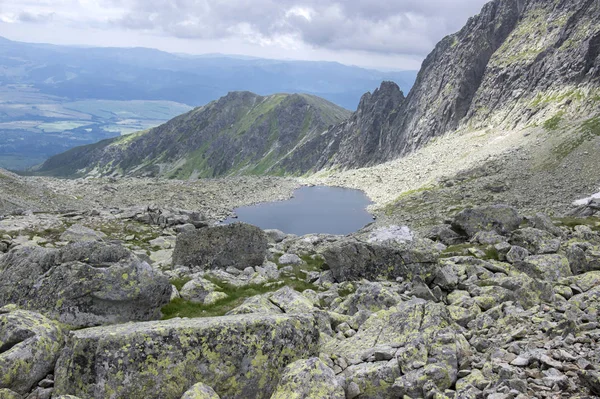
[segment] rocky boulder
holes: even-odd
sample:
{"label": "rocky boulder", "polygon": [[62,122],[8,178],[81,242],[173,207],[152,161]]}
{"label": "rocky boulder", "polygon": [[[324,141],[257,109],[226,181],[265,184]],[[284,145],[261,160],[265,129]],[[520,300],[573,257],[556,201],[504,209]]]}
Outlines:
{"label": "rocky boulder", "polygon": [[195,278],[184,285],[180,293],[180,297],[191,302],[200,304],[209,305],[213,304],[219,300],[227,298],[227,294],[218,291],[219,287],[207,280],[196,276]]}
{"label": "rocky boulder", "polygon": [[388,241],[384,243],[369,243],[352,238],[348,238],[326,246],[322,253],[326,263],[330,268],[336,281],[353,281],[363,279],[374,281],[382,279],[395,280],[399,278],[410,280],[417,276],[428,282],[433,279],[438,266],[439,252],[430,240],[416,240],[408,242],[402,242]]}
{"label": "rocky boulder", "polygon": [[547,255],[543,255],[529,256],[520,262],[516,262],[513,266],[518,270],[526,274],[535,279],[539,279],[549,281],[555,281],[563,277],[567,277],[572,275],[568,260],[565,256],[557,254],[551,254]]}
{"label": "rocky boulder", "polygon": [[203,228],[195,231],[179,233],[173,255],[173,265],[190,266],[195,272],[210,269],[220,269],[224,270],[229,267],[233,267],[243,271],[246,267],[261,266],[266,258],[268,243],[267,238],[263,231],[257,227],[242,223],[236,223],[231,225]]}
{"label": "rocky boulder", "polygon": [[318,353],[319,333],[312,317],[299,315],[240,315],[214,318],[186,319],[128,324],[108,327],[97,327],[72,332],[57,364],[55,372],[55,394],[71,394],[86,398],[114,398],[179,399],[189,387],[199,382],[210,385],[219,396],[229,398],[269,398],[275,389],[285,367],[293,361],[314,356]]}
{"label": "rocky boulder", "polygon": [[37,247],[16,248],[0,259],[0,305],[14,303],[26,309],[39,311],[54,319],[73,326],[89,326],[134,321],[150,320],[160,318],[160,308],[170,301],[171,286],[167,278],[146,263],[141,261],[132,253],[121,246],[92,242],[69,244],[61,249],[48,249]]}
{"label": "rocky boulder", "polygon": [[27,394],[40,381],[53,370],[56,361],[62,348],[64,339],[61,327],[56,323],[37,313],[18,309],[14,306],[7,306],[0,309],[0,392],[4,388],[23,395]]}
{"label": "rocky boulder", "polygon": [[345,399],[346,397],[344,390],[337,380],[334,371],[318,358],[315,357],[310,359],[297,361],[287,366],[283,373],[278,386],[271,398],[272,399]]}
{"label": "rocky boulder", "polygon": [[544,254],[555,253],[560,249],[561,241],[549,232],[533,228],[526,228],[517,230],[511,235],[510,242],[513,245],[527,249],[531,254]]}
{"label": "rocky boulder", "polygon": [[219,395],[210,387],[202,383],[198,383],[193,386],[189,390],[185,392],[181,399],[220,399]]}
{"label": "rocky boulder", "polygon": [[515,208],[504,205],[493,205],[463,210],[455,216],[452,222],[452,226],[455,230],[463,232],[469,237],[473,237],[478,231],[494,231],[499,234],[506,235],[517,229],[520,225],[523,219]]}
{"label": "rocky boulder", "polygon": [[94,230],[79,224],[75,224],[67,229],[60,237],[61,241],[72,242],[101,241],[106,238],[106,234]]}

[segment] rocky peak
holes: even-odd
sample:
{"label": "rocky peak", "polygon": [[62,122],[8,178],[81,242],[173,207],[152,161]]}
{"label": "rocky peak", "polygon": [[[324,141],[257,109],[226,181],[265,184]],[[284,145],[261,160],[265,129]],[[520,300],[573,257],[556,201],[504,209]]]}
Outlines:
{"label": "rocky peak", "polygon": [[[358,109],[352,118],[333,129],[331,151],[324,154],[315,170],[333,166],[346,169],[373,165],[400,157],[422,146],[434,137],[460,129],[472,130],[492,125],[511,129],[517,126],[523,127],[532,124],[542,124],[557,113],[586,116],[598,109],[595,101],[600,75],[600,2],[591,0],[558,1],[532,0],[494,0],[484,6],[481,13],[469,19],[462,30],[443,39],[425,59],[414,86],[408,96],[392,106],[374,94],[364,96]],[[378,90],[387,94],[394,90],[390,83]]]}
{"label": "rocky peak", "polygon": [[389,81],[384,81],[371,95],[370,91],[362,96],[357,110],[357,114],[360,114],[374,112],[388,114],[401,105],[405,98],[404,94],[396,83]]}

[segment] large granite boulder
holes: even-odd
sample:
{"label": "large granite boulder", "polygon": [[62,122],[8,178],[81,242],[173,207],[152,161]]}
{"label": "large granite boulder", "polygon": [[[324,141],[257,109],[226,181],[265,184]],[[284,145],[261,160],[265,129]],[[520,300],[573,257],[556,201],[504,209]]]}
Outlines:
{"label": "large granite boulder", "polygon": [[267,253],[268,241],[263,231],[257,227],[242,223],[236,223],[231,225],[203,228],[195,231],[185,232],[178,235],[173,257],[173,266],[177,265],[190,267],[195,271],[200,271],[212,269],[220,269],[224,270],[230,266],[242,270],[248,267],[262,266]]}
{"label": "large granite boulder", "polygon": [[394,241],[378,242],[366,242],[352,238],[348,238],[329,245],[322,251],[322,255],[333,273],[334,278],[339,282],[365,279],[373,281],[378,280],[397,280],[398,278],[410,280],[417,276],[428,282],[433,279],[438,266],[439,252],[432,241],[426,239],[403,242]]}
{"label": "large granite boulder", "polygon": [[82,242],[68,245],[58,250],[35,247],[16,248],[0,259],[0,305],[14,303],[26,309],[39,311],[49,317],[73,326],[90,326],[131,321],[142,321],[160,318],[160,308],[170,301],[171,286],[167,278],[121,246],[92,242]]}
{"label": "large granite boulder", "polygon": [[520,225],[523,219],[515,208],[504,205],[494,205],[481,207],[465,209],[457,214],[452,222],[452,226],[455,230],[463,232],[468,236],[473,237],[478,231],[494,231],[499,234],[506,235],[517,229]]}
{"label": "large granite boulder", "polygon": [[343,387],[339,383],[333,370],[317,357],[314,357],[306,360],[299,360],[287,366],[283,373],[278,386],[271,398],[273,399],[345,399],[346,397]]}
{"label": "large granite boulder", "polygon": [[313,357],[318,353],[319,333],[313,317],[304,315],[258,315],[254,314],[213,318],[179,319],[157,322],[134,323],[116,326],[91,328],[72,332],[57,364],[55,372],[55,393],[76,395],[85,398],[112,398],[179,399],[189,387],[199,382],[210,385],[219,396],[226,398],[269,398],[275,389],[284,368],[296,360]]}
{"label": "large granite boulder", "polygon": [[64,342],[63,332],[58,324],[37,313],[18,309],[13,304],[0,309],[0,388],[8,389],[22,395],[28,393],[41,380],[52,371]]}

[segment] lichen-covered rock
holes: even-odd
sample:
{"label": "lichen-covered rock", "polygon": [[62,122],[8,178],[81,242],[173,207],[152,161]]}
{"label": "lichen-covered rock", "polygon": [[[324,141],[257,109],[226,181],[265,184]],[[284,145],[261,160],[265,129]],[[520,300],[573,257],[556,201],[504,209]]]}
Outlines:
{"label": "lichen-covered rock", "polygon": [[214,293],[218,288],[215,284],[205,279],[197,277],[185,284],[180,292],[180,296],[184,299],[194,303],[209,304],[206,301],[210,294]]}
{"label": "lichen-covered rock", "polygon": [[220,269],[224,270],[228,267],[234,267],[240,270],[250,267],[263,265],[267,252],[267,238],[263,231],[257,227],[242,223],[236,223],[230,225],[205,228],[194,231],[179,234],[173,254],[173,265],[189,266],[196,271],[211,269]]}
{"label": "lichen-covered rock", "polygon": [[227,315],[252,314],[252,313],[273,314],[280,314],[284,312],[269,299],[270,295],[266,294],[264,295],[259,295],[251,297],[245,300],[242,304],[228,312]]}
{"label": "lichen-covered rock", "polygon": [[393,385],[395,381],[400,375],[400,369],[396,358],[388,361],[384,361],[364,363],[350,366],[344,371],[343,375],[346,379],[348,385],[354,384],[360,393],[358,396],[360,398],[373,399],[383,399],[395,397],[393,394]]}
{"label": "lichen-covered rock", "polygon": [[600,247],[591,245],[589,242],[576,242],[578,241],[569,243],[566,251],[566,255],[569,261],[572,270],[574,274],[579,274],[589,272],[589,271],[600,270]]}
{"label": "lichen-covered rock", "polygon": [[180,399],[220,399],[220,397],[212,388],[207,385],[203,383],[197,383],[188,390],[184,394]]}
{"label": "lichen-covered rock", "polygon": [[[473,286],[470,291],[472,295],[485,295],[493,298],[492,305],[494,306],[501,302],[510,301],[518,303],[525,309],[544,303],[550,303],[553,301],[554,291],[551,283],[547,281],[543,281],[523,274],[504,277],[499,277],[495,276],[492,278],[482,280],[476,284],[479,288]],[[480,291],[481,287],[487,288],[487,291]]]}
{"label": "lichen-covered rock", "polygon": [[[0,388],[9,389],[19,394],[25,395],[52,370],[62,348],[64,339],[61,327],[56,323],[37,313],[18,309],[14,306],[7,306],[0,309]],[[6,392],[5,397],[10,398]]]}
{"label": "lichen-covered rock", "polygon": [[343,388],[339,383],[333,370],[317,357],[314,357],[307,360],[299,360],[287,366],[282,375],[278,386],[271,398],[272,399],[345,399],[345,393]]}
{"label": "lichen-covered rock", "polygon": [[97,241],[101,241],[106,238],[106,234],[94,230],[79,224],[75,224],[67,229],[60,237],[60,240],[68,242],[76,242]]}
{"label": "lichen-covered rock", "polygon": [[403,302],[398,305],[387,310],[380,311],[370,316],[353,337],[340,341],[332,341],[324,345],[322,352],[343,356],[352,361],[353,359],[360,360],[364,353],[377,346],[384,345],[398,348],[404,346],[408,343],[420,339],[428,339],[440,330],[453,325],[452,321],[444,305],[427,302],[420,299],[416,299],[407,302]]}
{"label": "lichen-covered rock", "polygon": [[435,249],[432,240],[417,240],[402,243],[390,241],[383,243],[369,243],[350,238],[348,238],[327,246],[322,253],[326,263],[330,267],[334,277],[338,282],[359,280],[364,278],[373,281],[383,279],[394,280],[398,278],[410,280],[417,276],[428,282],[433,279],[438,266],[439,251]]}
{"label": "lichen-covered rock", "polygon": [[335,312],[350,315],[354,315],[361,310],[365,310],[371,313],[390,308],[400,303],[402,299],[394,286],[389,286],[393,283],[366,282],[360,285],[358,289],[335,308]]}
{"label": "lichen-covered rock", "polygon": [[293,361],[314,356],[318,353],[319,334],[313,317],[305,315],[257,315],[253,314],[199,319],[179,319],[157,322],[148,322],[91,328],[72,332],[57,364],[55,372],[55,393],[60,394],[70,393],[84,398],[143,399],[179,399],[187,388],[199,382],[207,383],[223,398],[269,398],[276,386],[283,369]]}
{"label": "lichen-covered rock", "polygon": [[516,209],[512,207],[504,205],[494,205],[462,210],[456,215],[452,222],[452,227],[456,230],[463,232],[468,236],[473,237],[478,231],[494,231],[499,234],[506,235],[518,228],[523,220]]}
{"label": "lichen-covered rock", "polygon": [[543,254],[556,253],[560,248],[561,240],[550,233],[546,231],[533,228],[525,228],[514,231],[510,239],[510,244],[526,248],[531,254]]}
{"label": "lichen-covered rock", "polygon": [[567,277],[572,275],[568,260],[565,256],[557,254],[550,254],[546,255],[528,256],[523,262],[517,262],[512,266],[533,278],[551,281],[555,281],[563,277]]}
{"label": "lichen-covered rock", "polygon": [[11,303],[15,303],[24,308],[39,311],[52,318],[73,326],[89,326],[130,321],[142,321],[160,318],[160,308],[169,302],[172,290],[168,279],[145,262],[140,261],[134,254],[120,246],[94,242],[82,242],[68,245],[58,250],[35,247],[16,248],[0,260],[0,305]]}
{"label": "lichen-covered rock", "polygon": [[286,313],[309,313],[315,310],[312,302],[298,292],[289,287],[286,286],[269,295],[270,301]]}

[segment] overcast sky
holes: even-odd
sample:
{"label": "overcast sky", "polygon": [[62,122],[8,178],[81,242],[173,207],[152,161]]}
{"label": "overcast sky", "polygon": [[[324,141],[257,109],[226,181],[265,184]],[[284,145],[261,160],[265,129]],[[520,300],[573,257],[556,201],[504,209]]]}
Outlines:
{"label": "overcast sky", "polygon": [[469,17],[478,13],[486,0],[198,0],[0,0],[0,35],[10,39],[31,42],[103,46],[135,46],[152,47],[171,52],[239,54],[270,58],[337,61],[342,63],[382,69],[418,69],[422,60],[442,37],[460,29]]}

